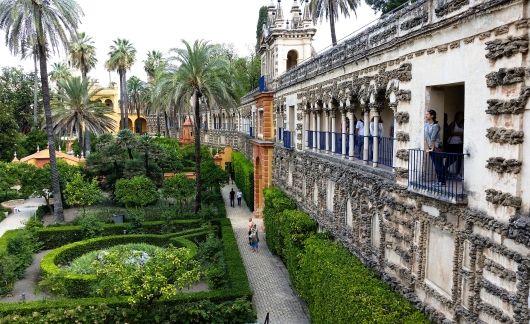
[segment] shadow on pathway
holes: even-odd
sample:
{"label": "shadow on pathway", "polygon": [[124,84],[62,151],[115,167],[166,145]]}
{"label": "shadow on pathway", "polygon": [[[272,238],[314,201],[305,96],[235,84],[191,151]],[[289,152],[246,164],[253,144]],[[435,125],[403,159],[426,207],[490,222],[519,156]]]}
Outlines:
{"label": "shadow on pathway", "polygon": [[310,323],[305,305],[295,293],[291,287],[287,271],[281,260],[270,252],[266,244],[265,235],[263,232],[263,223],[261,219],[253,219],[259,229],[259,253],[253,253],[248,244],[248,219],[253,216],[244,201],[241,207],[237,207],[237,199],[236,202],[236,207],[230,207],[229,198],[229,192],[233,187],[236,192],[238,188],[234,185],[227,185],[222,188],[222,192],[226,207],[227,215],[231,221],[241,255],[244,263],[251,288],[253,291],[253,303],[256,309],[259,323],[263,323],[268,311],[270,314],[270,324],[282,323],[295,324]]}

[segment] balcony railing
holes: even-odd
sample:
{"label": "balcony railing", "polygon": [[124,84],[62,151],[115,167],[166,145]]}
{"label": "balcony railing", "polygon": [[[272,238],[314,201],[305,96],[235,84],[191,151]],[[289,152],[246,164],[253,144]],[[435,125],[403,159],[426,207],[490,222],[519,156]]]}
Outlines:
{"label": "balcony railing", "polygon": [[278,131],[278,141],[282,142],[280,141],[282,141],[283,132],[283,128],[280,128],[279,126]]}
{"label": "balcony railing", "polygon": [[335,148],[334,153],[338,154],[342,154],[342,133],[332,133],[334,137]]}
{"label": "balcony railing", "polygon": [[319,138],[319,149],[325,151],[326,149],[326,132],[318,132]]}
{"label": "balcony railing", "polygon": [[307,144],[308,148],[312,149],[315,148],[313,140],[314,131],[309,130],[308,132],[307,130]]}
{"label": "balcony railing", "polygon": [[250,137],[254,137],[253,131],[253,127],[251,125],[249,128],[249,135]]}
{"label": "balcony railing", "polygon": [[408,167],[409,172],[408,189],[411,191],[431,197],[456,203],[465,200],[464,179],[464,164],[463,162],[465,154],[459,153],[431,152],[427,152],[417,149],[410,149]]}
{"label": "balcony railing", "polygon": [[293,144],[292,139],[293,132],[286,130],[284,130],[283,133],[283,141],[284,147],[288,149],[292,149],[293,148]]}

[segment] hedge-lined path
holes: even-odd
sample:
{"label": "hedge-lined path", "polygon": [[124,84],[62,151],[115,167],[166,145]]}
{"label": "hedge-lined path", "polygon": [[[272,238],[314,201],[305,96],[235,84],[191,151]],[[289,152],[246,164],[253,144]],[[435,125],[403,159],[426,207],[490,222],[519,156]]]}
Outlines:
{"label": "hedge-lined path", "polygon": [[6,231],[14,229],[23,228],[28,219],[34,215],[38,207],[45,204],[45,200],[42,198],[30,198],[32,199],[27,199],[18,204],[12,206],[17,211],[9,214],[4,220],[0,222],[0,236],[2,236]]}
{"label": "hedge-lined path", "polygon": [[15,283],[14,288],[10,296],[4,297],[0,299],[0,302],[18,302],[22,300],[22,294],[24,294],[26,302],[27,301],[48,299],[51,297],[46,294],[42,292],[36,292],[37,284],[39,279],[40,271],[40,263],[43,257],[52,250],[45,250],[41,251],[33,256],[33,262],[26,270],[23,278],[19,280]]}
{"label": "hedge-lined path", "polygon": [[263,323],[268,311],[271,324],[282,323],[310,323],[305,305],[295,293],[291,286],[287,271],[281,260],[270,252],[265,241],[265,233],[263,233],[263,223],[261,219],[253,219],[260,229],[259,234],[259,253],[252,253],[248,244],[248,219],[253,216],[243,200],[241,208],[237,206],[237,199],[235,203],[236,207],[230,207],[229,196],[229,192],[233,187],[235,192],[238,188],[234,185],[227,185],[222,188],[222,192],[226,207],[227,215],[231,221],[241,255],[244,263],[251,288],[253,291],[253,303],[256,309],[259,323]]}

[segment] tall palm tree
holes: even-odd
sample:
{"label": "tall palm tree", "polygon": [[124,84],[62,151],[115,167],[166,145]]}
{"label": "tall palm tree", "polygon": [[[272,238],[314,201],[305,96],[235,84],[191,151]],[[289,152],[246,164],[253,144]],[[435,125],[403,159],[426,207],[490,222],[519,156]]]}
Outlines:
{"label": "tall palm tree", "polygon": [[33,129],[38,129],[38,86],[39,82],[38,63],[38,50],[36,38],[36,34],[32,36],[26,46],[27,48],[22,56],[25,59],[31,56],[33,60],[34,68],[34,73],[33,78],[34,76],[33,100]]}
{"label": "tall palm tree", "polygon": [[350,16],[350,11],[356,14],[356,9],[360,4],[360,0],[311,0],[309,5],[315,24],[317,21],[321,22],[324,18],[330,22],[331,35],[333,47],[337,44],[337,40],[335,28],[335,22],[339,17],[339,12],[346,18]]}
{"label": "tall palm tree", "polygon": [[90,99],[97,95],[101,90],[101,88],[96,88],[85,79],[78,77],[74,77],[63,80],[59,80],[58,85],[61,90],[58,95],[58,100],[54,102],[54,116],[55,124],[54,129],[56,134],[68,133],[70,136],[77,132],[81,152],[86,154],[87,148],[84,140],[84,134],[89,131],[94,134],[102,134],[106,132],[110,132],[114,129],[115,123],[109,114],[112,113],[112,108],[98,101],[91,101]]}
{"label": "tall palm tree", "polygon": [[50,167],[53,193],[54,197],[54,213],[57,222],[64,222],[63,206],[60,191],[60,185],[56,159],[52,117],[50,103],[50,92],[48,80],[47,55],[57,50],[68,43],[68,36],[73,36],[83,14],[79,5],[73,0],[0,0],[0,28],[6,32],[6,44],[13,54],[18,55],[19,53],[23,55],[27,45],[31,44],[32,38],[35,40],[39,59],[45,119],[50,155]]}
{"label": "tall palm tree", "polygon": [[194,115],[194,127],[196,174],[196,192],[194,210],[197,214],[201,206],[201,177],[200,168],[201,164],[200,119],[200,102],[205,102],[208,106],[229,107],[237,106],[237,97],[232,89],[229,77],[228,64],[223,57],[215,54],[216,47],[204,41],[195,41],[192,45],[183,40],[184,48],[173,49],[170,51],[176,55],[171,59],[178,67],[174,66],[162,76],[159,88],[162,98],[169,100],[168,105],[172,104],[178,107],[183,107],[192,100]]}
{"label": "tall palm tree", "polygon": [[[161,73],[163,72],[167,65],[167,61],[163,57],[162,53],[156,50],[152,50],[147,53],[147,58],[144,62],[144,69],[148,76],[148,82],[154,87],[158,80]],[[160,120],[160,112],[163,106],[159,105],[154,106],[156,107],[151,107],[151,109],[156,111],[157,117],[157,133],[160,134],[161,133]],[[150,102],[153,104],[157,103],[157,99]],[[165,114],[166,118],[166,131],[167,129],[167,114]]]}
{"label": "tall palm tree", "polygon": [[126,72],[131,68],[135,61],[136,55],[136,50],[133,46],[132,43],[125,39],[119,39],[114,40],[114,44],[110,46],[109,58],[106,63],[106,67],[109,71],[116,70],[120,77],[120,98],[121,126],[122,129],[128,129],[128,100],[126,84]]}
{"label": "tall palm tree", "polygon": [[140,111],[144,105],[143,98],[143,94],[145,90],[145,83],[136,76],[132,76],[127,82],[127,88],[128,94],[130,101],[130,107],[135,109],[137,117],[135,126],[134,128],[136,133],[141,132],[141,124],[139,129],[137,123],[138,123],[141,114]]}
{"label": "tall palm tree", "polygon": [[57,83],[60,81],[63,81],[69,79],[72,75],[70,70],[67,64],[65,63],[53,63],[51,67],[51,72],[49,73],[50,79],[51,80]]}
{"label": "tall palm tree", "polygon": [[83,31],[77,34],[75,39],[71,42],[70,47],[70,64],[81,71],[82,77],[85,81],[87,79],[87,75],[89,71],[95,67],[97,62],[96,53],[96,49],[94,45],[94,42],[91,37],[87,35]]}

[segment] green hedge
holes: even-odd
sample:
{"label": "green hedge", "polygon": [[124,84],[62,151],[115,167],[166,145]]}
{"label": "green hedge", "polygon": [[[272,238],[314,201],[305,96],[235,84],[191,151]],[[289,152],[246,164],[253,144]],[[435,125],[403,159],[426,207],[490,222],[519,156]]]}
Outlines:
{"label": "green hedge", "polygon": [[[83,239],[83,235],[81,230],[81,226],[73,225],[67,225],[65,226],[50,226],[39,229],[36,232],[38,240],[43,244],[43,249],[52,249],[67,244],[78,241]],[[103,225],[103,229],[102,236],[119,235],[129,230],[129,226],[126,222],[122,224],[107,224]],[[148,234],[160,234],[164,225],[167,224],[163,221],[144,222],[141,229]],[[197,219],[190,220],[177,220],[172,222],[176,231],[185,230],[199,226],[202,221]]]}
{"label": "green hedge", "polygon": [[267,232],[267,243],[286,263],[292,282],[300,296],[307,302],[313,323],[329,323],[330,319],[335,323],[428,323],[427,318],[408,301],[396,292],[339,243],[335,242],[316,233],[316,222],[306,213],[293,209],[295,205],[285,194],[276,188],[265,189],[265,204],[264,215]]}
{"label": "green hedge", "polygon": [[243,197],[249,208],[252,212],[254,209],[254,168],[252,162],[245,157],[242,153],[233,150],[232,155],[232,166],[234,171],[236,186],[242,191]]}
{"label": "green hedge", "polygon": [[196,254],[197,248],[194,243],[186,239],[178,237],[170,238],[175,234],[165,235],[157,235],[139,234],[137,235],[125,235],[102,237],[80,241],[65,245],[52,251],[45,256],[41,262],[40,266],[43,277],[46,278],[54,277],[55,283],[60,282],[66,296],[76,298],[89,296],[91,292],[93,283],[96,278],[94,275],[86,275],[67,272],[61,269],[59,265],[65,265],[84,254],[93,251],[108,248],[117,245],[132,243],[146,243],[159,246],[166,246],[171,243],[179,247],[188,247]]}

